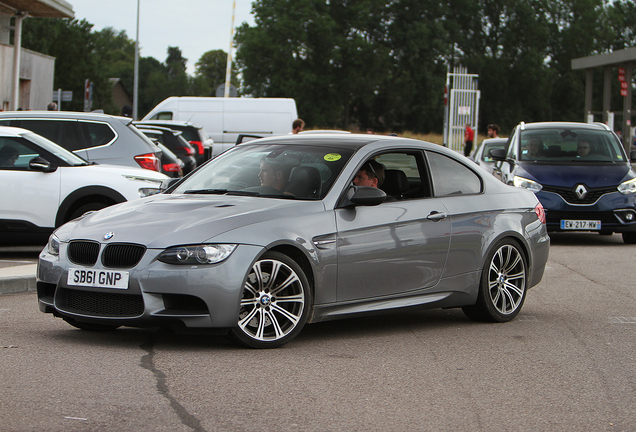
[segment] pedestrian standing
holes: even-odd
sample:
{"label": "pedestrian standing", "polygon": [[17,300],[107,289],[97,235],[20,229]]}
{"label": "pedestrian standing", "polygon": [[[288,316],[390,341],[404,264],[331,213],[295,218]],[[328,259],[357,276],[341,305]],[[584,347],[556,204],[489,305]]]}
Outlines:
{"label": "pedestrian standing", "polygon": [[499,138],[498,135],[499,130],[500,132],[500,127],[496,124],[489,124],[487,127],[487,134],[489,138]]}
{"label": "pedestrian standing", "polygon": [[474,130],[471,128],[469,123],[466,123],[465,128],[465,137],[464,154],[467,158],[469,156],[472,150],[474,139]]}

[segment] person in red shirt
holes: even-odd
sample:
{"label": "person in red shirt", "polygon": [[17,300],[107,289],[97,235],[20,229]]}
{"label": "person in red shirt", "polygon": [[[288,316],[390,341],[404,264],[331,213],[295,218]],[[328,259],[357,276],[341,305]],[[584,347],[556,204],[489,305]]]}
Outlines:
{"label": "person in red shirt", "polygon": [[469,123],[468,122],[465,126],[465,139],[464,154],[467,158],[469,156],[472,150],[474,138],[474,132]]}

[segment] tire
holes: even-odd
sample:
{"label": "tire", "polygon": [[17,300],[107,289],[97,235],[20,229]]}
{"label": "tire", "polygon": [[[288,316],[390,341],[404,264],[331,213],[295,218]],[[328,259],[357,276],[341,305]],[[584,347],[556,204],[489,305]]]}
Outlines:
{"label": "tire", "polygon": [[95,200],[82,204],[71,211],[65,222],[75,219],[81,216],[85,213],[91,211],[97,211],[107,207],[114,203],[110,202]]}
{"label": "tire", "polygon": [[528,272],[527,260],[518,243],[511,239],[504,239],[497,244],[488,255],[482,272],[478,296],[476,304],[461,308],[471,320],[489,322],[507,322],[516,317],[523,305],[526,296]]}
{"label": "tire", "polygon": [[313,303],[311,289],[307,278],[298,264],[286,255],[276,252],[268,252],[254,264],[247,278],[244,288],[240,307],[237,327],[231,329],[229,335],[232,340],[246,346],[253,348],[274,348],[282,346],[294,338],[301,330],[305,324],[312,308]]}
{"label": "tire", "polygon": [[623,240],[625,244],[636,244],[636,232],[623,232],[622,235]]}
{"label": "tire", "polygon": [[81,329],[81,330],[98,332],[111,331],[115,330],[121,326],[116,325],[112,325],[98,324],[91,323],[79,322],[71,318],[63,317],[64,321],[70,325],[77,328]]}

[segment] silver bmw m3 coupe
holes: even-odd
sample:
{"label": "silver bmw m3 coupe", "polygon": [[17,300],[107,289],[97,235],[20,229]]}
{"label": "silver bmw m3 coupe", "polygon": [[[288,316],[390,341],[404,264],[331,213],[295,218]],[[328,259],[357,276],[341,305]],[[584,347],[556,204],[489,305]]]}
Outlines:
{"label": "silver bmw m3 coupe", "polygon": [[37,275],[39,310],[60,317],[71,325],[86,330],[113,330],[121,326],[169,328],[179,332],[207,330],[226,333],[232,339],[251,348],[279,347],[296,337],[305,324],[362,314],[395,311],[409,307],[432,308],[461,307],[469,319],[504,323],[519,314],[529,288],[541,281],[550,248],[543,209],[533,192],[505,185],[462,156],[436,144],[402,138],[356,134],[315,133],[261,139],[240,144],[173,184],[163,193],[84,215],[56,229],[40,256]]}

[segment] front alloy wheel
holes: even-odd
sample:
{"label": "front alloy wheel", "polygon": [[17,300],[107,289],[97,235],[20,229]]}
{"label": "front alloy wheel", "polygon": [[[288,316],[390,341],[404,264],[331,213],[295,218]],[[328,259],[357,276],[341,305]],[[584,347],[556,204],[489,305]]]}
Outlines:
{"label": "front alloy wheel", "polygon": [[476,304],[471,306],[466,306],[462,308],[466,315],[473,320],[493,322],[504,322],[512,320],[520,311],[526,296],[527,274],[527,266],[526,259],[517,242],[513,240],[502,240],[488,256],[482,274],[478,298]]}
{"label": "front alloy wheel", "polygon": [[281,346],[295,337],[300,331],[306,322],[312,305],[312,298],[308,281],[303,271],[297,263],[285,255],[275,252],[268,252],[254,264],[247,278],[243,291],[238,320],[238,326],[231,330],[230,336],[247,346],[254,348],[272,348]]}

